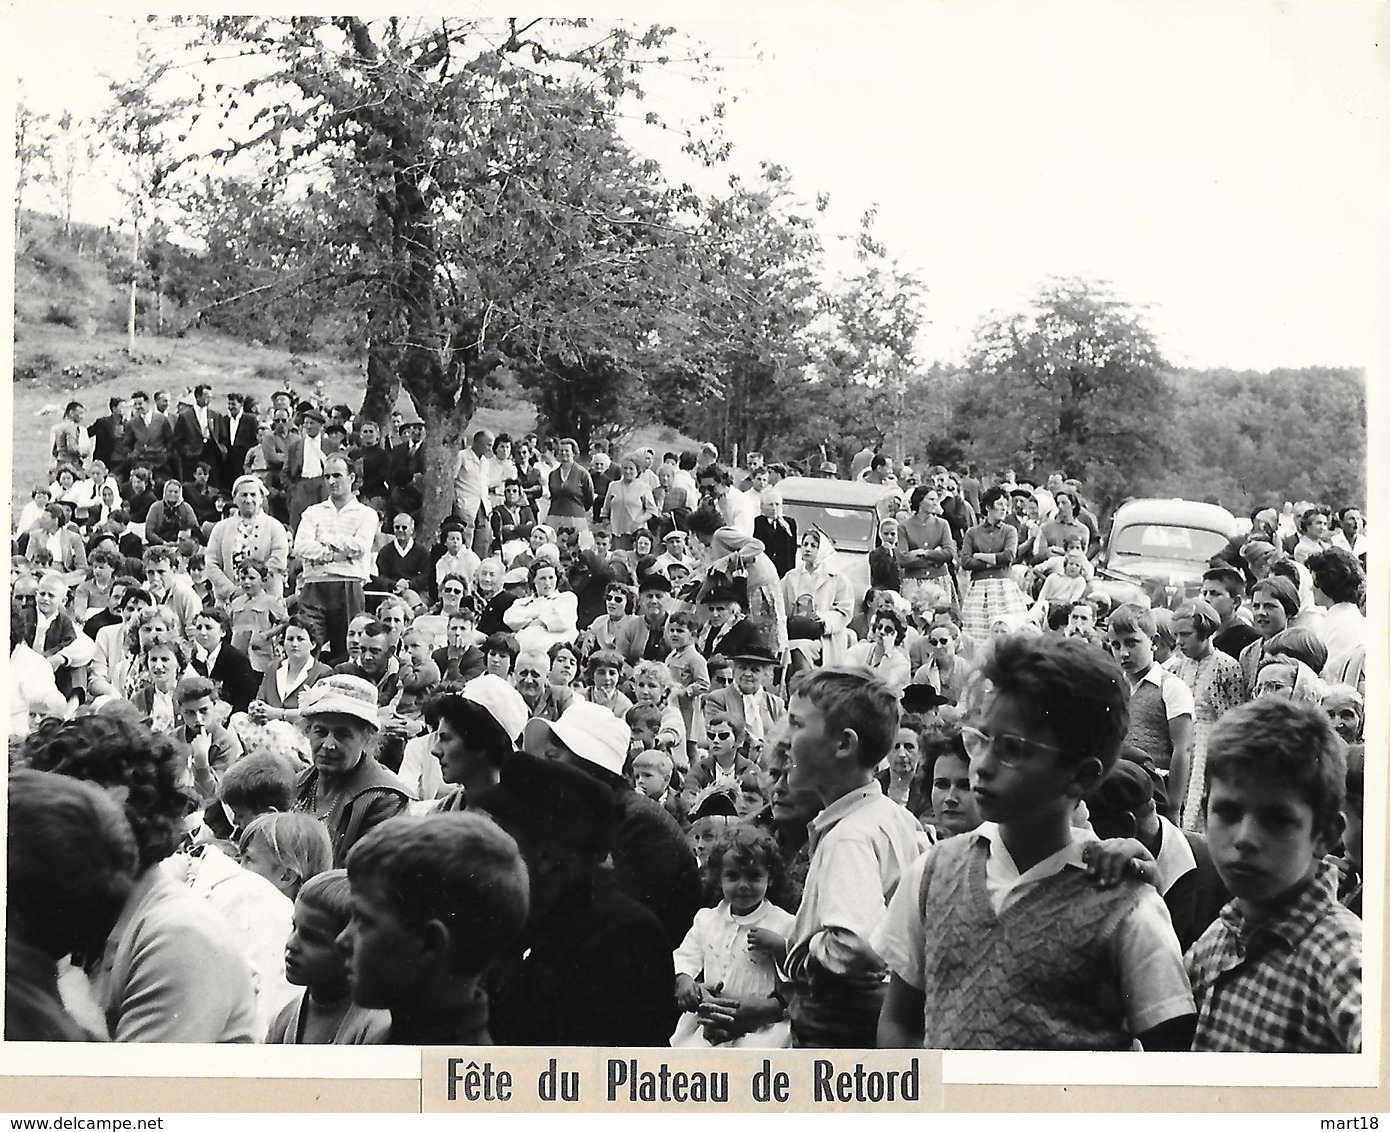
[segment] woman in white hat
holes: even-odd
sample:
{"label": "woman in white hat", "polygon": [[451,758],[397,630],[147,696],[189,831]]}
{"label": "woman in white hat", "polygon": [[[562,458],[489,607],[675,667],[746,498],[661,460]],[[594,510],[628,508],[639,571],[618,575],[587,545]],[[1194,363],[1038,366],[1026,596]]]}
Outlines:
{"label": "woman in white hat", "polygon": [[443,780],[453,788],[436,799],[411,807],[416,812],[465,810],[468,797],[499,783],[502,766],[514,751],[530,716],[524,699],[512,685],[497,675],[485,674],[468,681],[458,693],[445,693],[430,704],[425,713],[436,720],[432,735],[422,737],[438,761]]}
{"label": "woman in white hat", "polygon": [[295,810],[312,814],[325,824],[332,842],[334,867],[343,867],[349,850],[368,830],[406,810],[410,797],[399,778],[376,761],[369,749],[379,728],[376,687],[360,677],[336,674],[319,681],[301,697],[299,712],[311,748],[312,766],[299,777]]}

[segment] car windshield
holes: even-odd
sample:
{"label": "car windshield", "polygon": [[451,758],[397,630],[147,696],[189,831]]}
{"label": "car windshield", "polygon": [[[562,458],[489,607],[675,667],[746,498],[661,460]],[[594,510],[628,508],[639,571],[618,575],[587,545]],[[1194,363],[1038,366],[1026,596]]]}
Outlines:
{"label": "car windshield", "polygon": [[875,513],[872,509],[829,507],[817,504],[786,501],[784,505],[785,513],[796,521],[798,530],[803,532],[817,526],[833,540],[837,550],[868,552],[873,548]]}
{"label": "car windshield", "polygon": [[1221,532],[1208,529],[1156,524],[1133,524],[1115,532],[1112,555],[1190,562],[1205,562],[1224,548],[1229,540]]}

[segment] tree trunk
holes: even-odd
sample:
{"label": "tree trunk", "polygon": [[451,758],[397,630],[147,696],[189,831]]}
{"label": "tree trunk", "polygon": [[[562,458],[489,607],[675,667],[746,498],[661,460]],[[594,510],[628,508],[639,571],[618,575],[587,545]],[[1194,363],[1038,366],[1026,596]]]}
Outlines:
{"label": "tree trunk", "polygon": [[[400,388],[400,379],[394,364],[396,352],[379,348],[380,336],[388,332],[386,327],[369,326],[369,339],[372,343],[368,349],[365,392],[360,412],[363,417],[385,426],[396,403]],[[369,317],[369,323],[375,323],[376,316],[374,311]]]}
{"label": "tree trunk", "polygon": [[139,262],[139,230],[137,221],[134,226],[132,257],[132,277],[130,288],[128,315],[128,352],[132,357],[136,351],[136,315]]}

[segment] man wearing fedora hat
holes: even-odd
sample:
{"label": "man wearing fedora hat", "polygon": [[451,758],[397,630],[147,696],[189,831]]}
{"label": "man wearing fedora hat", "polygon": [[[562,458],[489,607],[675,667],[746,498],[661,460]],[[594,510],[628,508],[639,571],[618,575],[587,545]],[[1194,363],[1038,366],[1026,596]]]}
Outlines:
{"label": "man wearing fedora hat", "polygon": [[555,721],[533,719],[527,726],[523,743],[529,752],[574,766],[607,788],[616,816],[611,862],[618,887],[654,913],[660,922],[673,949],[683,939],[701,902],[700,884],[694,858],[678,824],[662,806],[635,789],[623,774],[631,736],[628,724],[600,705],[578,700]]}
{"label": "man wearing fedora hat", "polygon": [[321,680],[301,696],[299,713],[310,744],[312,764],[297,780],[295,810],[315,815],[326,827],[333,847],[333,866],[341,869],[352,846],[370,829],[405,811],[410,799],[400,779],[376,761],[369,749],[380,726],[376,688],[359,677],[336,673]]}
{"label": "man wearing fedora hat", "polygon": [[665,638],[672,588],[670,580],[664,574],[653,572],[643,575],[639,580],[639,615],[623,622],[615,629],[613,646],[630,665],[643,660],[664,661],[668,651]]}
{"label": "man wearing fedora hat", "polygon": [[519,940],[493,967],[485,982],[491,1005],[490,1031],[497,1044],[545,1046],[665,1046],[675,1024],[673,944],[652,912],[621,890],[605,863],[614,846],[617,821],[609,789],[596,778],[565,762],[519,753],[509,758],[496,785],[469,802],[469,807],[488,814],[517,841],[530,875],[530,913]]}
{"label": "man wearing fedora hat", "polygon": [[[731,658],[734,674],[734,684],[708,693],[703,701],[705,719],[721,716],[730,719],[747,735],[750,755],[757,757],[766,738],[786,714],[786,702],[766,688],[766,678],[776,665],[778,659],[755,631],[745,646],[734,649]],[[731,654],[721,649],[724,655]]]}

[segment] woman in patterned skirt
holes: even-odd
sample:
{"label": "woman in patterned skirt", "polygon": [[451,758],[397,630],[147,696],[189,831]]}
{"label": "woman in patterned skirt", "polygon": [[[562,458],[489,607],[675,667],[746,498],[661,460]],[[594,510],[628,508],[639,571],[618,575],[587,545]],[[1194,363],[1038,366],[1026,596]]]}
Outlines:
{"label": "woman in patterned skirt", "polygon": [[960,560],[962,569],[971,579],[962,604],[962,624],[965,632],[974,642],[983,643],[988,639],[992,623],[999,617],[1012,618],[1021,622],[1028,611],[1029,603],[1013,577],[1011,568],[1018,552],[1018,532],[1013,526],[1005,522],[1009,507],[1008,496],[1002,487],[994,487],[985,492],[981,501],[985,516],[984,521],[968,529],[962,542]]}

